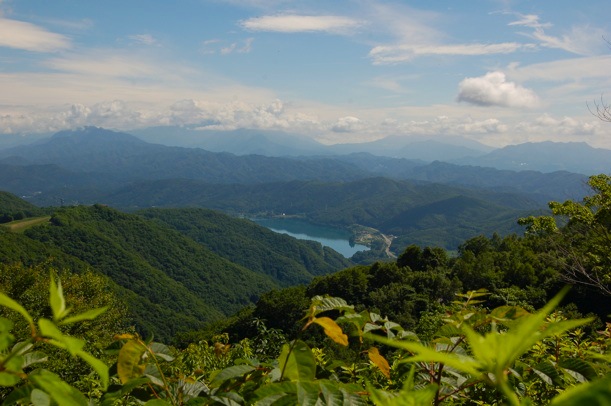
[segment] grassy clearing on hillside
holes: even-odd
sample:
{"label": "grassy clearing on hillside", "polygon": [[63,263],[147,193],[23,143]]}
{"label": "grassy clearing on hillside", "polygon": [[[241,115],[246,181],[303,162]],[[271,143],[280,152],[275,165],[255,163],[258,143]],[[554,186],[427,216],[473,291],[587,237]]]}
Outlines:
{"label": "grassy clearing on hillside", "polygon": [[7,228],[10,232],[20,233],[31,227],[44,223],[48,222],[52,216],[43,216],[41,217],[36,217],[13,221],[5,224],[1,224],[2,227]]}

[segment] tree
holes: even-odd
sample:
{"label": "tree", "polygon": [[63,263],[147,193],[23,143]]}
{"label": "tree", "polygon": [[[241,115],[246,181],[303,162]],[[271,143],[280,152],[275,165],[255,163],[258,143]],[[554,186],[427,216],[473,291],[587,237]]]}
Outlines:
{"label": "tree", "polygon": [[559,229],[556,218],[549,216],[521,218],[518,223],[527,226],[527,234],[549,235],[559,251],[566,259],[566,264],[562,277],[570,283],[586,285],[597,289],[606,295],[611,295],[611,175],[600,174],[589,177],[588,185],[597,193],[584,198],[582,202],[577,202],[568,200],[562,203],[558,202],[550,202],[549,206],[554,216],[568,218],[568,223]]}

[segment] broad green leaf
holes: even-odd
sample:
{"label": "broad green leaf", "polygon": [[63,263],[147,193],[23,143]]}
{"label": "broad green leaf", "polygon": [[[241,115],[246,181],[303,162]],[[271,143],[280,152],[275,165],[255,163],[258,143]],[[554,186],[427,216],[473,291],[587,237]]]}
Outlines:
{"label": "broad green leaf", "polygon": [[343,299],[334,297],[324,296],[316,296],[312,298],[311,304],[310,311],[311,316],[315,316],[323,312],[332,310],[345,311],[349,310],[353,311],[354,306],[350,305]]}
{"label": "broad green leaf", "polygon": [[42,317],[38,322],[41,334],[46,337],[52,338],[54,340],[49,340],[49,343],[61,348],[65,349],[70,352],[71,355],[75,355],[85,346],[85,341],[83,340],[68,336],[63,334],[53,322]]}
{"label": "broad green leaf", "polygon": [[150,351],[157,357],[169,362],[174,360],[174,356],[173,356],[169,347],[161,343],[156,342],[152,342],[149,346]]}
{"label": "broad green leaf", "polygon": [[585,382],[589,380],[595,380],[598,376],[596,370],[592,366],[592,365],[585,361],[577,358],[571,358],[567,359],[563,359],[558,362],[558,366],[562,368],[566,372],[579,382]]}
{"label": "broad green leaf", "polygon": [[270,384],[262,386],[255,391],[255,397],[257,405],[266,405],[271,404],[277,400],[289,394],[296,394],[297,390],[297,385],[293,382],[284,381]]}
{"label": "broad green leaf", "polygon": [[65,318],[58,324],[65,325],[77,322],[93,320],[106,311],[109,307],[100,307],[102,308],[93,309],[80,314]]}
{"label": "broad green leaf", "polygon": [[33,406],[50,406],[51,404],[51,400],[50,396],[46,393],[39,389],[33,389],[30,396],[30,400]]}
{"label": "broad green leaf", "polygon": [[87,406],[88,402],[82,393],[65,382],[54,373],[44,370],[38,370],[37,372],[29,375],[29,379],[34,385],[36,387],[47,393],[58,405],[67,406]]}
{"label": "broad green leaf", "polygon": [[0,386],[13,386],[20,382],[21,381],[20,377],[13,373],[6,372],[1,370],[0,375]]}
{"label": "broad green leaf", "polygon": [[34,323],[32,316],[18,303],[3,293],[0,292],[0,305],[7,307],[21,314],[30,325],[33,329]]}
{"label": "broad green leaf", "polygon": [[344,334],[341,328],[333,319],[326,317],[322,317],[318,318],[315,318],[311,321],[323,327],[325,334],[335,342],[341,345],[348,346],[348,338],[346,334]]}
{"label": "broad green leaf", "polygon": [[415,355],[400,362],[416,362],[420,361],[429,362],[440,362],[465,373],[475,376],[479,375],[480,371],[478,370],[479,364],[475,359],[467,356],[451,353],[439,352],[422,344],[411,341],[402,341],[390,340],[386,338],[374,335],[368,335],[368,338],[396,348],[403,349]]}
{"label": "broad green leaf", "polygon": [[544,361],[532,367],[533,372],[541,378],[545,382],[549,385],[551,385],[559,380],[560,376],[553,364],[548,361]]}
{"label": "broad green leaf", "polygon": [[214,377],[210,384],[211,387],[218,387],[224,382],[230,379],[241,377],[255,370],[255,368],[249,365],[235,365],[230,367],[229,367],[222,370]]}
{"label": "broad green leaf", "polygon": [[285,344],[278,359],[279,367],[281,369],[283,378],[293,381],[310,381],[315,379],[316,365],[314,356],[310,348],[303,341],[297,340],[290,345]]}
{"label": "broad green leaf", "polygon": [[154,400],[150,400],[145,403],[144,402],[144,406],[168,406],[172,404],[162,399],[152,399]]}
{"label": "broad green leaf", "polygon": [[498,320],[508,319],[513,320],[522,317],[530,315],[530,313],[524,309],[518,306],[502,306],[492,310],[489,315]]}
{"label": "broad green leaf", "polygon": [[379,350],[375,347],[371,347],[368,351],[368,356],[372,363],[373,362],[388,379],[390,379],[390,366],[387,360],[381,355],[380,356]]}
{"label": "broad green leaf", "polygon": [[102,389],[104,390],[108,387],[109,379],[109,369],[107,365],[103,362],[90,354],[84,351],[79,351],[75,354],[89,364],[96,372],[100,377],[102,385]]}
{"label": "broad green leaf", "polygon": [[32,351],[34,352],[29,352],[23,355],[23,368],[26,368],[34,364],[48,361],[48,359],[47,355],[41,352],[37,351]]}
{"label": "broad green leaf", "polygon": [[140,362],[147,349],[147,347],[141,342],[134,340],[128,340],[122,347],[119,353],[117,364],[117,373],[122,383],[124,384],[132,379],[141,377],[144,371],[145,365],[141,365]]}
{"label": "broad green leaf", "polygon": [[301,406],[314,406],[318,404],[319,398],[319,385],[314,382],[308,382],[302,381],[297,383],[297,404]]}
{"label": "broad green leaf", "polygon": [[403,390],[398,393],[389,392],[375,388],[371,385],[368,385],[368,390],[370,394],[370,400],[377,406],[430,406],[435,398],[437,389],[437,385],[431,384],[424,388],[416,391],[408,390]]}
{"label": "broad green leaf", "polygon": [[569,388],[553,399],[550,405],[553,406],[573,406],[577,405],[598,406],[607,406],[611,404],[611,374],[607,374],[604,378],[583,384],[575,385]]}
{"label": "broad green leaf", "polygon": [[49,289],[50,295],[50,304],[53,314],[53,320],[58,321],[66,315],[66,306],[61,283],[59,279],[55,282],[55,276],[52,272],[50,279],[50,285]]}

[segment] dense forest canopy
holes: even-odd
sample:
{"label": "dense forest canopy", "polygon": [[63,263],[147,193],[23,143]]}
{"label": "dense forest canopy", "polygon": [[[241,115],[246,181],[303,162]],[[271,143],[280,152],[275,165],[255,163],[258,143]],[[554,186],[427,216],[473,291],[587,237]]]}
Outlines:
{"label": "dense forest canopy", "polygon": [[[283,399],[287,404],[304,403],[306,398],[390,405],[389,399],[420,399],[417,404],[463,403],[468,400],[490,405],[504,400],[514,405],[526,399],[539,403],[599,399],[609,399],[609,269],[611,177],[600,175],[589,178],[593,193],[581,202],[550,203],[553,216],[525,217],[519,220],[526,227],[526,235],[482,235],[465,240],[452,255],[441,247],[408,245],[396,259],[354,266],[332,256],[311,257],[291,280],[268,268],[260,257],[281,258],[289,265],[317,251],[325,254],[321,246],[279,239],[274,254],[261,248],[252,270],[231,261],[249,241],[281,238],[251,223],[201,209],[152,209],[129,215],[101,205],[69,207],[38,211],[9,197],[6,212],[29,209],[39,220],[17,229],[9,227],[20,220],[9,222],[0,228],[2,267],[0,304],[9,308],[0,320],[4,332],[16,331],[3,342],[12,343],[16,340],[44,344],[53,360],[32,371],[24,357],[13,355],[15,362],[3,361],[7,399],[43,398],[60,402],[68,396],[79,406],[89,398],[110,402],[140,399],[163,404],[246,404]],[[177,346],[173,349],[144,339],[139,333],[150,334]],[[106,353],[101,349],[113,341],[119,352]],[[568,295],[563,289],[567,281],[575,283]],[[108,365],[118,365],[114,377],[109,376]],[[50,308],[42,286],[49,284]],[[27,357],[35,363],[44,362],[41,355]],[[33,349],[17,346],[6,354]],[[87,305],[102,307],[89,313]],[[67,358],[65,349],[80,360]],[[582,384],[588,391],[573,391]],[[335,265],[345,269],[331,273]],[[11,300],[18,297],[24,307]],[[299,285],[282,288],[294,281]],[[74,302],[69,309],[64,300]]]}

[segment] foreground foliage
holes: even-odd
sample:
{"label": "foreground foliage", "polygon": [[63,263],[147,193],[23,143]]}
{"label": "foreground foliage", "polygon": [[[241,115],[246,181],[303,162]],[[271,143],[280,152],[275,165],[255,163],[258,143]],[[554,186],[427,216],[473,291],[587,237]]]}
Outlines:
{"label": "foreground foliage", "polygon": [[[4,398],[4,404],[23,402],[38,405],[132,405],[239,405],[243,404],[274,405],[312,404],[363,405],[499,404],[605,405],[611,398],[611,324],[595,335],[587,336],[584,331],[592,319],[567,319],[555,309],[566,292],[561,292],[540,310],[532,314],[517,306],[503,306],[490,311],[480,306],[485,291],[472,291],[461,295],[448,307],[441,326],[430,340],[422,340],[396,323],[369,311],[358,312],[342,299],[325,296],[313,297],[303,319],[302,337],[282,344],[283,336],[260,325],[258,336],[230,345],[227,335],[216,337],[216,341],[193,343],[184,350],[177,350],[132,334],[119,334],[109,349],[115,359],[111,367],[84,350],[85,342],[63,332],[67,326],[96,319],[107,309],[100,308],[73,315],[65,301],[61,283],[52,275],[50,280],[49,301],[52,317],[35,319],[25,308],[4,294],[0,294],[0,304],[16,313],[28,323],[30,337],[17,343],[11,331],[13,323],[5,318],[0,319],[0,386],[16,388]],[[96,374],[89,377],[98,383],[97,390],[85,394],[44,367],[47,357],[40,351],[50,347],[58,348],[85,361]],[[321,330],[327,338],[318,348],[308,344],[305,333],[312,329]],[[255,343],[266,343],[264,347],[254,348]]]}

